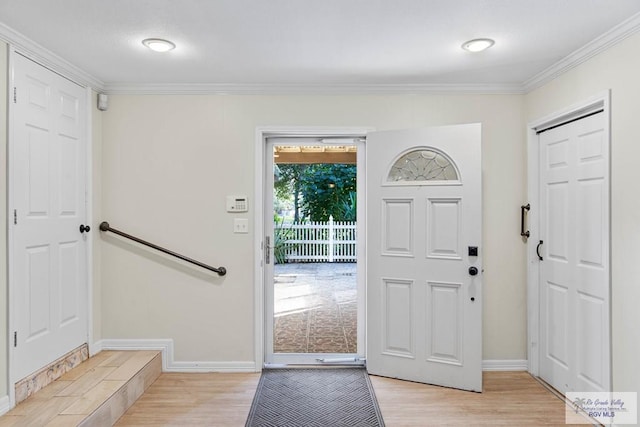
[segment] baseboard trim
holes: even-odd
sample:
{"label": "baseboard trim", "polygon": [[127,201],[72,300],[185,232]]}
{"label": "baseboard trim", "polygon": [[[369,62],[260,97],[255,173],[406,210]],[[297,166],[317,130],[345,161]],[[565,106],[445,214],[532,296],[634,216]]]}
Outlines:
{"label": "baseboard trim", "polygon": [[[260,370],[254,361],[175,361],[174,356],[174,344],[172,339],[104,339],[95,343],[91,347],[92,356],[102,350],[157,350],[162,352],[162,372],[180,372],[184,373],[213,372],[256,372]],[[528,371],[528,363],[527,359],[508,359],[506,360],[483,360],[482,365],[483,371]]]}
{"label": "baseboard trim", "polygon": [[201,373],[202,372],[258,372],[255,361],[176,361],[174,358],[174,344],[172,339],[104,339],[94,345],[102,350],[156,350],[161,351],[163,372]]}
{"label": "baseboard trim", "polygon": [[168,371],[169,365],[173,360],[173,340],[169,339],[104,339],[94,344],[94,345],[101,350],[156,350],[161,351],[162,361],[162,368],[163,372]]}
{"label": "baseboard trim", "polygon": [[507,360],[483,360],[482,367],[483,371],[528,371],[528,360],[509,359]]}
{"label": "baseboard trim", "polygon": [[174,361],[170,368],[170,372],[256,372],[255,367],[257,365],[253,362],[228,362],[184,361]]}
{"label": "baseboard trim", "polygon": [[9,396],[8,395],[0,398],[0,416],[5,414],[6,413],[11,409],[10,400]]}
{"label": "baseboard trim", "polygon": [[97,354],[101,351],[102,351],[102,341],[96,341],[98,342],[90,343],[88,344],[89,350],[89,356],[91,357]]}

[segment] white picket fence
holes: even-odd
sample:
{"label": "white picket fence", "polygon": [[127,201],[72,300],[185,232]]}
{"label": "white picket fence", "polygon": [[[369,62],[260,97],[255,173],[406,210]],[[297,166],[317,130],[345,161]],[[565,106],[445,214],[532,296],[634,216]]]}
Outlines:
{"label": "white picket fence", "polygon": [[334,221],[331,216],[327,222],[311,222],[299,224],[292,223],[276,224],[276,233],[280,232],[285,262],[357,262],[356,245],[357,241],[356,234],[356,222]]}

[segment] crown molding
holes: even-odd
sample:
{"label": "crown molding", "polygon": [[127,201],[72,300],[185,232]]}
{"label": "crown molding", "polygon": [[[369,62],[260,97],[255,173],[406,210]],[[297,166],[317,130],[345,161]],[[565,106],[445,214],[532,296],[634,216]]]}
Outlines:
{"label": "crown molding", "polygon": [[137,84],[115,83],[104,86],[105,93],[116,95],[208,95],[212,94],[219,95],[350,95],[425,94],[524,94],[523,86],[519,84]]}
{"label": "crown molding", "polygon": [[489,84],[319,84],[214,84],[201,83],[187,84],[105,83],[4,24],[0,22],[0,38],[22,54],[83,86],[90,87],[94,90],[116,95],[124,94],[137,95],[318,95],[377,95],[400,94],[410,95],[429,94],[526,94],[540,87],[634,34],[640,31],[640,13],[638,13],[534,76],[521,83]]}
{"label": "crown molding", "polygon": [[589,59],[608,49],[639,31],[640,31],[640,13],[637,13],[605,33],[565,57],[541,72],[526,80],[523,84],[524,93],[528,93],[540,87],[572,69],[583,63]]}
{"label": "crown molding", "polygon": [[90,87],[100,92],[105,86],[103,82],[57,55],[13,29],[0,22],[0,39],[7,43],[21,54],[84,87]]}

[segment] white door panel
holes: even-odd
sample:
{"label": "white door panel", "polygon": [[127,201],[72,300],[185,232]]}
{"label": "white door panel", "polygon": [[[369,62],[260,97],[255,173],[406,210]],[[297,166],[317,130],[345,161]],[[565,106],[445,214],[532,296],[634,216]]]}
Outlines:
{"label": "white door panel", "polygon": [[461,340],[463,336],[462,331],[464,320],[462,293],[462,283],[449,283],[427,282],[430,305],[425,307],[427,314],[427,322],[426,333],[431,339],[427,341],[427,361],[455,364],[462,366],[463,362],[461,351],[465,346]]}
{"label": "white door panel", "polygon": [[87,341],[87,309],[86,242],[79,230],[80,224],[86,223],[85,190],[86,142],[84,138],[84,89],[16,53],[13,58],[16,101],[13,105],[12,136],[12,196],[11,207],[17,212],[13,226],[12,275],[16,345],[13,357],[12,377],[19,380]]}
{"label": "white door panel", "polygon": [[609,248],[608,209],[609,204],[608,151],[605,142],[603,113],[599,113],[540,134],[540,239],[545,243],[541,246],[543,258],[540,265],[540,331],[541,337],[540,376],[560,391],[607,391],[610,387],[607,370],[609,363]]}
{"label": "white door panel", "polygon": [[412,307],[414,282],[410,280],[383,278],[382,315],[382,322],[385,327],[382,332],[383,334],[382,340],[383,344],[382,351],[384,354],[404,357],[415,358],[414,342],[413,338],[415,326],[412,313],[413,311]]}
{"label": "white door panel", "polygon": [[383,199],[383,212],[382,243],[383,241],[382,253],[387,256],[404,256],[413,257],[414,215],[414,199]]}
{"label": "white door panel", "polygon": [[372,374],[478,391],[482,391],[481,353],[482,339],[482,297],[481,274],[470,276],[468,270],[473,265],[481,273],[481,256],[468,256],[467,246],[479,247],[481,242],[481,182],[480,125],[462,125],[418,130],[377,132],[367,134],[367,367]]}

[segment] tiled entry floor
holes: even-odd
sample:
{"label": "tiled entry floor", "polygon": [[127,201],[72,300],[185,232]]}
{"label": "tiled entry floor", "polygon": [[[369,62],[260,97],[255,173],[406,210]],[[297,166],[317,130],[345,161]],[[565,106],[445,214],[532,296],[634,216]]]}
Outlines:
{"label": "tiled entry floor", "polygon": [[357,353],[357,304],[356,263],[289,263],[275,265],[274,292],[274,353]]}

